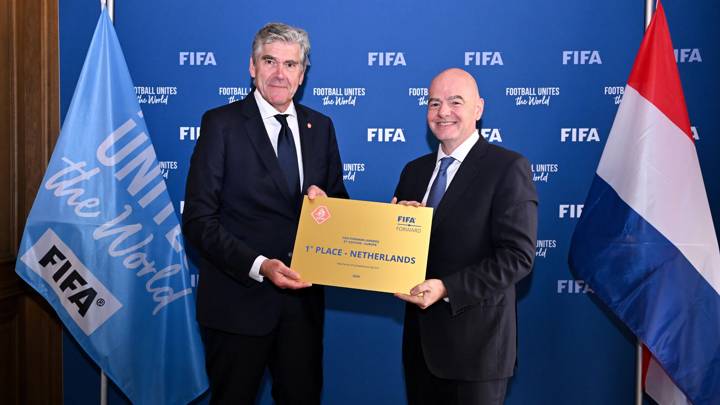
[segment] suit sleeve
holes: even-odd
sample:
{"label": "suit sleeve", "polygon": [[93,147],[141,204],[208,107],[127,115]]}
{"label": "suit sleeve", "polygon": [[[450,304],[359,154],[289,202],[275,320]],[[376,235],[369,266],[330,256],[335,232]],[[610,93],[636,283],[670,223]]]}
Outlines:
{"label": "suit sleeve", "polygon": [[525,158],[519,157],[510,164],[503,179],[499,183],[493,198],[490,223],[493,252],[476,263],[442,279],[448,292],[452,313],[457,315],[466,308],[498,294],[511,287],[530,273],[534,261],[537,229],[537,195],[531,177],[529,163]]}
{"label": "suit sleeve", "polygon": [[187,180],[184,211],[182,217],[184,236],[203,258],[246,286],[255,283],[248,274],[254,260],[259,254],[225,229],[220,220],[220,210],[226,153],[226,145],[222,126],[207,112],[202,118],[201,133],[193,153]]}
{"label": "suit sleeve", "polygon": [[327,190],[324,190],[329,197],[342,198],[350,198],[346,190],[343,179],[343,170],[335,130],[332,121],[329,122],[329,138],[327,155],[328,157]]}

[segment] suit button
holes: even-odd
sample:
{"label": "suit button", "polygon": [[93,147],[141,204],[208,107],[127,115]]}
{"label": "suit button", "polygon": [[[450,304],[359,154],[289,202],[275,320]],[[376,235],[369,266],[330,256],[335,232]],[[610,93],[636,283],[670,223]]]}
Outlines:
{"label": "suit button", "polygon": [[289,258],[293,257],[292,256],[292,252],[289,252],[288,255]]}

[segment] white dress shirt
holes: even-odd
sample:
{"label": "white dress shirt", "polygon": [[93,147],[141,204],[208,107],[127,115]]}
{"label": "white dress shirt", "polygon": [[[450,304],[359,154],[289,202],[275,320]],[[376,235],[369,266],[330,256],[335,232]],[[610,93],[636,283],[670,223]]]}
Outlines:
{"label": "white dress shirt", "polygon": [[447,169],[446,174],[447,178],[445,191],[449,187],[463,161],[469,152],[479,139],[479,135],[477,129],[449,155],[446,155],[443,151],[441,146],[439,145],[436,160],[436,165],[427,187],[426,192],[421,203],[426,204],[429,195],[430,189],[437,175],[440,168],[440,160],[447,156],[451,156],[454,160]]}
{"label": "white dress shirt", "polygon": [[[304,177],[303,172],[302,152],[300,145],[300,133],[296,110],[293,101],[285,112],[279,112],[261,96],[260,92],[256,90],[253,94],[257,103],[263,123],[274,151],[277,157],[277,148],[279,135],[282,125],[274,116],[278,114],[288,114],[287,119],[288,125],[291,130],[295,144],[299,174],[300,187],[302,187]],[[262,282],[264,278],[260,273],[260,266],[267,258],[260,254],[253,263],[249,272],[249,276],[259,282]]]}

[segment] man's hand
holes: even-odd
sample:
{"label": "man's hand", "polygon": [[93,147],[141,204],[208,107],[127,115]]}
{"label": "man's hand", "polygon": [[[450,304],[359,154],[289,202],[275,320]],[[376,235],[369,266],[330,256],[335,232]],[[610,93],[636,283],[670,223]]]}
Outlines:
{"label": "man's hand", "polygon": [[396,204],[408,206],[419,207],[424,207],[425,205],[419,202],[415,201],[408,201],[402,200],[404,201],[398,201],[397,197],[393,197],[390,203],[392,204]]}
{"label": "man's hand", "polygon": [[285,265],[284,263],[276,259],[268,259],[263,262],[260,267],[260,274],[269,279],[278,287],[282,289],[299,289],[309,287],[313,284],[302,281],[299,274]]}
{"label": "man's hand", "polygon": [[422,309],[425,309],[439,300],[447,296],[447,291],[442,281],[438,279],[428,279],[411,289],[410,294],[396,293],[393,295],[402,300],[416,305]]}
{"label": "man's hand", "polygon": [[312,185],[308,188],[307,193],[307,195],[309,199],[309,200],[313,200],[318,197],[327,197],[327,195],[322,189],[317,186],[313,185]]}

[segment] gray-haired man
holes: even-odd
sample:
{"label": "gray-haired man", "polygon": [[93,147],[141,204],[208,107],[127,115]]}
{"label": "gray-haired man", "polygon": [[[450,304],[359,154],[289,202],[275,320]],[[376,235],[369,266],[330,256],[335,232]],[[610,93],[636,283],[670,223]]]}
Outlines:
{"label": "gray-haired man", "polygon": [[193,153],[187,184],[183,225],[185,238],[196,252],[195,262],[200,269],[197,303],[197,319],[201,326],[206,355],[206,368],[210,379],[211,403],[253,404],[266,366],[273,377],[272,394],[277,404],[319,404],[322,384],[322,339],[324,312],[323,290],[302,281],[297,273],[288,267],[295,236],[302,196],[348,197],[342,181],[342,169],[333,124],[328,117],[294,102],[292,98],[303,80],[310,47],[306,31],[283,24],[271,23],[260,29],[254,40],[249,69],[256,89],[243,100],[208,111],[203,116],[200,137]]}

